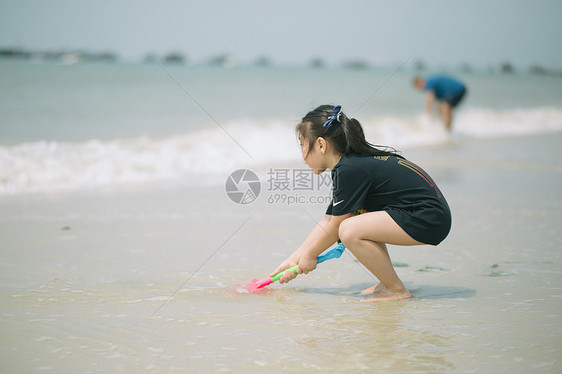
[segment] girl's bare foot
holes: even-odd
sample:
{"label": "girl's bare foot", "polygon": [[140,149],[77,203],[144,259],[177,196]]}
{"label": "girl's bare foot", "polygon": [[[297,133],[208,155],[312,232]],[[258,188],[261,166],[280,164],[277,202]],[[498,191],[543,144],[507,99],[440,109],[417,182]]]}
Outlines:
{"label": "girl's bare foot", "polygon": [[411,296],[410,291],[406,290],[399,292],[393,292],[387,289],[386,290],[383,285],[383,290],[371,296],[360,301],[365,302],[380,302],[385,301],[400,300],[410,298]]}
{"label": "girl's bare foot", "polygon": [[378,283],[380,284],[375,285],[364,290],[359,293],[363,295],[369,294],[373,294],[381,292],[386,289],[385,288],[383,284],[382,286],[382,283]]}

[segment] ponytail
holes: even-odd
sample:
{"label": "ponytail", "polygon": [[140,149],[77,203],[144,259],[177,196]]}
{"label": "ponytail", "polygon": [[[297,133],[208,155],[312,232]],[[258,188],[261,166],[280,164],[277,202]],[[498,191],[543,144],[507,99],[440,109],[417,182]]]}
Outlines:
{"label": "ponytail", "polygon": [[400,157],[395,149],[388,147],[382,147],[372,144],[367,141],[362,127],[358,120],[354,118],[349,119],[341,110],[341,106],[322,105],[307,114],[296,127],[296,132],[302,136],[309,144],[309,153],[316,139],[322,137],[331,143],[338,153],[349,155],[351,153],[370,156],[388,156],[392,155]]}

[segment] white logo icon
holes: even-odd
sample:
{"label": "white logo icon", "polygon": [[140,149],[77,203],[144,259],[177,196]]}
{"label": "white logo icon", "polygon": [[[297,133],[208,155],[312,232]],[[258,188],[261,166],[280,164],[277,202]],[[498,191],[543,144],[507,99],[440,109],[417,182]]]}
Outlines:
{"label": "white logo icon", "polygon": [[225,189],[227,194],[232,201],[239,204],[248,204],[253,202],[258,197],[261,188],[261,184],[257,175],[249,169],[239,169],[230,174],[226,182]]}

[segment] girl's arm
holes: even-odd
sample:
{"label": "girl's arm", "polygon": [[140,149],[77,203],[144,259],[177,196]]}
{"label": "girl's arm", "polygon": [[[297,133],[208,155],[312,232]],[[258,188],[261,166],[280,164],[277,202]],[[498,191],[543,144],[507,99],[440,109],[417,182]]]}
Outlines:
{"label": "girl's arm", "polygon": [[[350,214],[339,216],[335,216],[325,215],[321,221],[314,227],[308,236],[298,248],[290,255],[288,259],[281,263],[278,267],[270,276],[274,275],[281,271],[298,264],[299,266],[297,270],[298,274],[307,273],[315,269],[317,262],[317,257],[339,239],[338,233],[340,222],[352,215]],[[297,277],[293,272],[285,272],[283,276],[280,280],[280,283],[285,283]]]}

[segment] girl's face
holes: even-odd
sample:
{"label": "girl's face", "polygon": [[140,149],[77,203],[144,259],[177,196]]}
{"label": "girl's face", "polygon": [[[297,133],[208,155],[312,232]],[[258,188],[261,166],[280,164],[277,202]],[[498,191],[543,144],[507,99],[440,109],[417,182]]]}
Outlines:
{"label": "girl's face", "polygon": [[320,174],[324,172],[327,168],[324,164],[325,163],[324,156],[321,150],[322,145],[317,141],[313,142],[313,147],[309,152],[309,144],[308,140],[304,138],[300,133],[299,135],[299,140],[303,159],[308,166],[313,170],[314,174]]}

